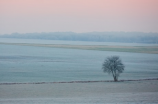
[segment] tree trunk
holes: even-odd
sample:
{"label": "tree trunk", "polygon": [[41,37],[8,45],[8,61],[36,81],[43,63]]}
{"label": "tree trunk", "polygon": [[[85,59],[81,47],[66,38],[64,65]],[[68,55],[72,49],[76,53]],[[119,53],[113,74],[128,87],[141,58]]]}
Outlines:
{"label": "tree trunk", "polygon": [[117,82],[118,80],[116,76],[114,76],[114,81]]}

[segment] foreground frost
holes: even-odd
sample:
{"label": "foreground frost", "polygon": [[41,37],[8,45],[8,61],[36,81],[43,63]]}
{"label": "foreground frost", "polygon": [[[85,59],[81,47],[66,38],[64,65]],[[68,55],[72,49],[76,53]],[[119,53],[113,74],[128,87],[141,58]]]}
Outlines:
{"label": "foreground frost", "polygon": [[92,97],[88,98],[90,97],[84,98],[85,97],[71,98],[22,98],[18,99],[20,98],[14,99],[0,99],[0,103],[3,104],[50,104],[61,103],[59,104],[66,103],[73,104],[77,103],[94,104],[104,104],[106,103],[117,104],[115,103],[120,104],[156,104],[158,103],[157,96],[158,98],[158,93],[156,92],[148,92],[144,93],[115,93],[107,94],[106,96],[102,97]]}
{"label": "foreground frost", "polygon": [[5,85],[0,85],[0,104],[50,104],[61,103],[59,104],[65,103],[72,104],[76,103],[95,104],[103,104],[107,103],[118,104],[154,104],[158,103],[158,80],[146,80],[142,81],[134,81],[116,82],[118,83],[110,82],[103,82],[83,83],[63,83],[43,84],[25,84]]}

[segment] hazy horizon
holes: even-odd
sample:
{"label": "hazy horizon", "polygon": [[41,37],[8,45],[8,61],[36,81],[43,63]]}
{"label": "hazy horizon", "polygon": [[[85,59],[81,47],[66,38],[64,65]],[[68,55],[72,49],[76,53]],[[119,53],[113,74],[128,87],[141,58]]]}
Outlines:
{"label": "hazy horizon", "polygon": [[78,34],[89,33],[109,33],[107,32],[112,33],[156,33],[157,35],[158,32],[149,32],[135,31],[93,31],[81,32],[67,31],[56,31],[50,32],[52,31],[47,32],[43,31],[41,32],[27,32],[23,33],[22,31],[22,33],[18,32],[7,33],[1,34],[0,35],[7,35],[18,34],[22,34],[20,35],[25,34],[31,34],[38,33],[36,34],[40,33],[38,34],[43,33],[47,33],[45,34],[50,33],[74,33]]}
{"label": "hazy horizon", "polygon": [[99,32],[112,31],[120,31],[131,32],[135,31],[142,32],[158,32],[158,0],[0,0],[0,34],[22,33],[47,32],[67,32],[71,31],[77,33],[93,32],[95,31]]}

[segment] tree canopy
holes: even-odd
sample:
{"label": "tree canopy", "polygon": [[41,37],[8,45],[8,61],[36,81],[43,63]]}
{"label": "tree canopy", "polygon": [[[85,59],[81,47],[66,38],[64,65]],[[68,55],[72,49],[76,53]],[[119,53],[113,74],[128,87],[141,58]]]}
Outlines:
{"label": "tree canopy", "polygon": [[125,67],[120,58],[118,57],[120,56],[109,56],[111,57],[107,57],[104,62],[102,66],[103,72],[105,72],[111,74],[112,74],[112,75],[114,79],[114,81],[118,81],[119,74],[123,72]]}

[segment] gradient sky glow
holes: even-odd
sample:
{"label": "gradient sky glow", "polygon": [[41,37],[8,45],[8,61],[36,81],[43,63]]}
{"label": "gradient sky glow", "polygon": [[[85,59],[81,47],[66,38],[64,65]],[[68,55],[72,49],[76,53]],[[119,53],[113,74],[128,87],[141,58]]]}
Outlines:
{"label": "gradient sky glow", "polygon": [[58,32],[56,31],[63,32],[67,31],[78,32],[90,32],[97,31],[101,32],[106,31],[125,31],[154,32],[158,32],[158,0],[0,0],[0,34],[12,33],[16,32],[21,33],[44,32]]}

